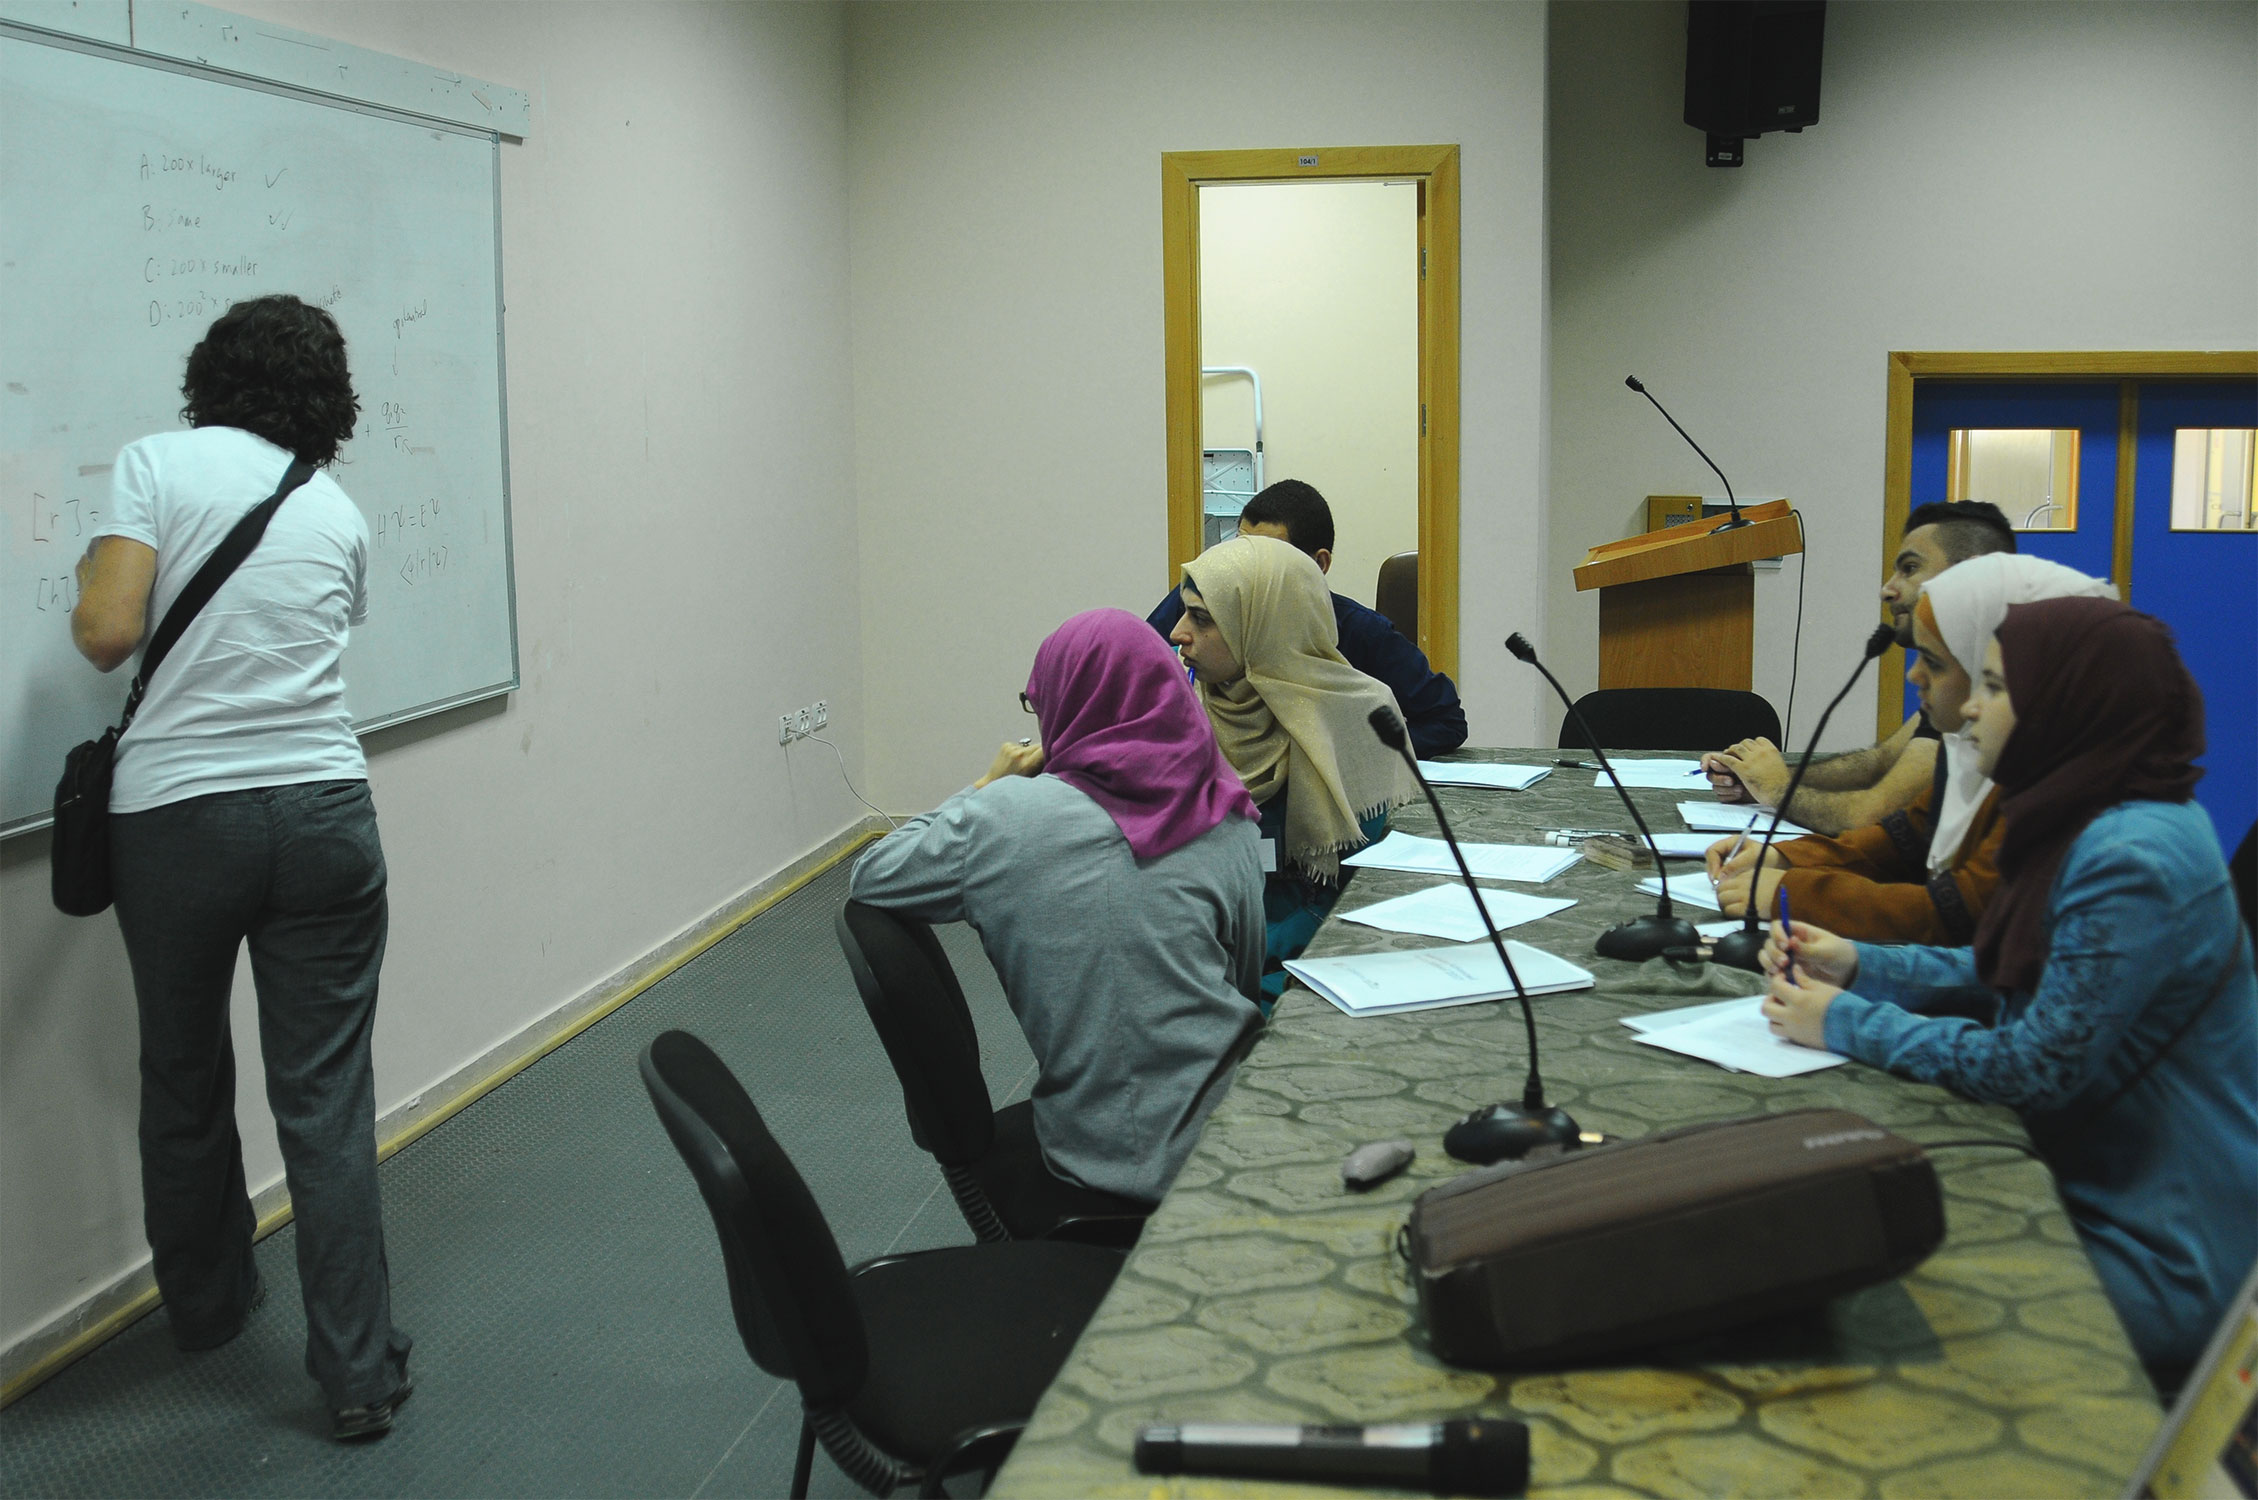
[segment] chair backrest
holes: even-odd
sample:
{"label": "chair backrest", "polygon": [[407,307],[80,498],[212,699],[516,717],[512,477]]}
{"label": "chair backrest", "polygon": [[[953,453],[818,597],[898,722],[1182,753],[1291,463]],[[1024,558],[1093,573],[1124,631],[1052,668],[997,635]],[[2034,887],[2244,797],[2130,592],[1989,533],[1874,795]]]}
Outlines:
{"label": "chair backrest", "polygon": [[2254,823],[2231,858],[2229,864],[2233,887],[2245,923],[2251,930],[2254,942],[2258,942],[2258,823]]}
{"label": "chair backrest", "polygon": [[719,1235],[735,1319],[747,1350],[763,1371],[796,1382],[810,1406],[835,1406],[859,1392],[869,1368],[866,1333],[835,1238],[806,1185],[729,1068],[698,1037],[672,1029],[653,1040],[640,1055],[640,1074],[662,1124],[698,1184]]}
{"label": "chair backrest", "polygon": [[866,1010],[901,1082],[912,1139],[946,1167],[961,1167],[986,1157],[995,1142],[994,1109],[982,1070],[978,1035],[962,991],[943,948],[927,923],[850,899],[841,909],[834,925]]}
{"label": "chair backrest", "polygon": [[1374,607],[1400,634],[1416,643],[1418,627],[1418,553],[1414,550],[1392,555],[1382,562],[1377,580]]}
{"label": "chair backrest", "polygon": [[1746,691],[1705,688],[1634,688],[1596,691],[1578,699],[1576,706],[1602,744],[1590,747],[1572,715],[1564,715],[1558,739],[1559,748],[1704,751],[1720,749],[1747,738],[1763,737],[1778,745],[1782,730],[1776,710],[1760,695]]}

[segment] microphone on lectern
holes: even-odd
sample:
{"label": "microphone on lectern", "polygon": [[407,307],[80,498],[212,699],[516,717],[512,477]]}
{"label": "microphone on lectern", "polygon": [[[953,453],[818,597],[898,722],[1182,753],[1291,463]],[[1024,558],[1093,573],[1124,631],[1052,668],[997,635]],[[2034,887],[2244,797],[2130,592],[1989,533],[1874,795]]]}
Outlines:
{"label": "microphone on lectern", "polygon": [[1525,638],[1516,631],[1505,643],[1511,654],[1539,670],[1567,706],[1569,715],[1598,760],[1605,775],[1616,789],[1652,853],[1660,891],[1655,915],[1622,923],[1602,933],[1593,946],[1601,956],[1637,962],[1653,957],[1671,947],[1689,947],[1699,944],[1700,936],[1693,924],[1675,915],[1661,853],[1635,804],[1608,761],[1587,721],[1554,675],[1541,662]]}
{"label": "microphone on lectern", "polygon": [[1529,1067],[1519,1108],[1502,1103],[1476,1110],[1446,1135],[1445,1149],[1461,1159],[1484,1163],[1522,1154],[1539,1145],[1558,1144],[1570,1150],[1583,1144],[1577,1123],[1561,1109],[1546,1106],[1539,1068],[1538,1041],[1529,998],[1506,947],[1491,921],[1474,880],[1432,786],[1427,781],[1410,746],[1405,728],[1389,705],[1374,707],[1367,719],[1380,741],[1404,757],[1427,799],[1492,944],[1519,999],[1527,1034]]}
{"label": "microphone on lectern", "polygon": [[1847,682],[1826,707],[1759,846],[1757,858],[1751,872],[1749,898],[1741,930],[1719,937],[1712,949],[1711,962],[1761,973],[1760,955],[1765,942],[1756,895],[1765,860],[1774,837],[1812,759],[1830,715],[1860,678],[1866,665],[1897,643],[1894,628],[1882,623],[1870,634],[1859,662]]}
{"label": "microphone on lectern", "polygon": [[1632,390],[1643,395],[1718,476],[1726,487],[1731,515],[1729,520],[1713,528],[1713,533],[1736,529],[1753,524],[1741,515],[1730,481],[1701,448],[1670,415],[1636,376],[1627,376],[1625,383]]}

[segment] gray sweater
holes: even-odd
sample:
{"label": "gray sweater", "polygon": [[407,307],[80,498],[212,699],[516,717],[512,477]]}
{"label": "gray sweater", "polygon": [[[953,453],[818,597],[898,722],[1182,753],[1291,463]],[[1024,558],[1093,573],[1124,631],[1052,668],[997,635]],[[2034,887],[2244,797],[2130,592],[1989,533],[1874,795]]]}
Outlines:
{"label": "gray sweater", "polygon": [[881,840],[857,862],[850,886],[852,898],[935,922],[964,920],[977,931],[1040,1065],[1033,1098],[1035,1132],[1052,1170],[1084,1186],[1157,1203],[1184,1161],[1260,1019],[1256,1006],[1265,936],[1256,826],[1231,818],[1190,843],[1153,860],[1136,860],[1118,826],[1091,797],[1053,776],[1004,778],[976,792],[968,789]]}

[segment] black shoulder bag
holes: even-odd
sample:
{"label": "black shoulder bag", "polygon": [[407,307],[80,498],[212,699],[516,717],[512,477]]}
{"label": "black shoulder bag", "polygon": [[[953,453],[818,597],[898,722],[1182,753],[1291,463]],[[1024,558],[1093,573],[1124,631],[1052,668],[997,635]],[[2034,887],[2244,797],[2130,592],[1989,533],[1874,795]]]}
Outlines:
{"label": "black shoulder bag", "polygon": [[52,898],[57,909],[74,916],[98,915],[112,904],[109,858],[109,803],[116,745],[135,717],[151,677],[192,620],[260,540],[280,502],[310,478],[317,466],[303,459],[294,459],[273,495],[244,515],[194,575],[152,635],[130,690],[120,722],[97,739],[82,742],[70,751],[55,793],[51,854]]}

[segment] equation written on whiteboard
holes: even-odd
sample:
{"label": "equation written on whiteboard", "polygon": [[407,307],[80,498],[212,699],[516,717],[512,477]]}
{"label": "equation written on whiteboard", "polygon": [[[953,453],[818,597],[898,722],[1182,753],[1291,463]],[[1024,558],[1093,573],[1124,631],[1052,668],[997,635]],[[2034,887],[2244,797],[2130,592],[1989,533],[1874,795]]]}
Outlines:
{"label": "equation written on whiteboard", "polygon": [[75,567],[100,512],[82,498],[55,499],[35,490],[29,495],[29,526],[25,534],[32,545],[46,550],[34,554],[37,571],[26,594],[34,610],[43,614],[69,614],[75,607],[79,594]]}

